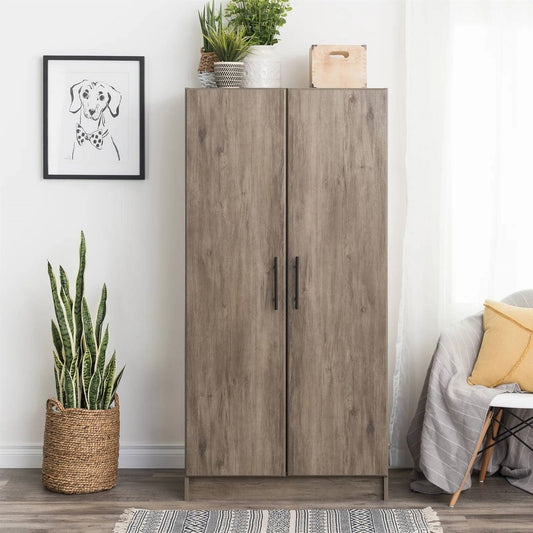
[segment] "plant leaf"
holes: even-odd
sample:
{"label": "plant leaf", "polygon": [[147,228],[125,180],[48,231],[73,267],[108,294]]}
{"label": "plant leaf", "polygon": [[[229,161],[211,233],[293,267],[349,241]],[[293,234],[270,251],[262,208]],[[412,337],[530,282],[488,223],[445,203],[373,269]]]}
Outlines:
{"label": "plant leaf", "polygon": [[81,389],[80,378],[79,373],[77,369],[77,365],[76,364],[75,371],[72,373],[72,377],[76,396],[76,400],[75,407],[80,408],[81,406]]}
{"label": "plant leaf", "polygon": [[70,290],[68,277],[65,271],[61,265],[60,265],[59,269],[60,277],[60,281],[61,287],[65,292],[66,296],[67,295],[70,302],[70,303],[71,308],[73,304],[72,299],[70,294]]}
{"label": "plant leaf", "polygon": [[87,350],[84,355],[82,362],[82,382],[86,408],[89,404],[89,386],[91,378],[92,364],[91,356],[89,351]]}
{"label": "plant leaf", "polygon": [[96,340],[99,346],[101,341],[102,325],[105,318],[106,312],[107,288],[105,282],[102,288],[101,296],[96,318],[95,330],[95,334]]}
{"label": "plant leaf", "polygon": [[64,404],[65,408],[76,407],[76,398],[75,385],[71,375],[66,367],[64,370],[64,381],[65,395],[64,400],[65,400]]}
{"label": "plant leaf", "polygon": [[116,352],[114,352],[110,360],[105,369],[103,383],[104,381],[103,390],[104,390],[103,397],[103,409],[108,409],[113,397],[113,388],[116,369]]}
{"label": "plant leaf", "polygon": [[72,314],[73,302],[70,293],[69,281],[66,273],[61,264],[59,268],[60,278],[60,292],[61,298],[65,308],[71,331],[74,332],[74,326],[72,320]]}
{"label": "plant leaf", "polygon": [[64,307],[59,297],[56,279],[51,265],[48,261],[48,271],[52,293],[54,308],[58,324],[63,347],[63,351],[64,355],[63,359],[69,368],[72,360],[73,352],[73,341],[72,334],[69,328]]}
{"label": "plant leaf", "polygon": [[73,378],[78,374],[78,355],[76,354],[73,358],[69,367],[69,370]]}
{"label": "plant leaf", "polygon": [[108,325],[104,333],[102,342],[98,350],[98,356],[97,362],[95,366],[102,375],[104,374],[104,370],[106,353],[107,345],[108,347],[109,336]]}
{"label": "plant leaf", "polygon": [[98,351],[91,317],[87,302],[85,297],[83,297],[82,302],[82,308],[83,330],[86,347],[90,352],[93,365],[92,371],[94,372],[94,369],[96,364]]}
{"label": "plant leaf", "polygon": [[60,292],[61,299],[63,306],[65,310],[65,315],[67,319],[70,332],[74,332],[74,326],[73,322],[72,309],[71,305],[72,303],[69,297],[65,292],[63,287],[61,287]]}
{"label": "plant leaf", "polygon": [[115,379],[113,386],[110,403],[114,397],[118,387],[122,378],[123,373],[125,369],[125,366],[124,366]]}
{"label": "plant leaf", "polygon": [[54,366],[58,368],[60,370],[60,372],[64,365],[59,356],[56,350],[54,349],[52,353],[53,353],[54,362]]}
{"label": "plant leaf", "polygon": [[[84,292],[84,275],[86,263],[86,245],[83,230],[81,236],[79,252],[79,268],[76,281],[76,291],[73,310],[74,332],[75,347],[80,349],[83,330],[82,309],[82,303]],[[79,354],[81,358],[83,351]]]}
{"label": "plant leaf", "polygon": [[58,328],[53,320],[51,320],[51,326],[53,342],[56,351],[61,361],[64,362],[63,347],[62,341],[61,339],[61,335]]}
{"label": "plant leaf", "polygon": [[98,408],[98,401],[100,392],[101,382],[101,375],[97,370],[92,376],[89,385],[89,397],[88,408],[93,410]]}
{"label": "plant leaf", "polygon": [[54,366],[54,372],[56,391],[57,397],[59,401],[63,404],[63,390],[61,376],[61,372],[57,366]]}

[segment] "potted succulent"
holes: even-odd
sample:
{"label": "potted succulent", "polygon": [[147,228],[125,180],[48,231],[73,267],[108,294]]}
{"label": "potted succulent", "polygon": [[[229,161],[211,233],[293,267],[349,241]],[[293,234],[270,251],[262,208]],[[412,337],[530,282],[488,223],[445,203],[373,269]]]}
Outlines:
{"label": "potted succulent", "polygon": [[244,87],[281,87],[281,65],[273,50],[273,46],[278,42],[279,30],[285,23],[287,13],[292,10],[288,0],[230,0],[225,11],[226,16],[232,24],[243,27],[246,35],[250,37],[253,45],[245,61]]}
{"label": "potted succulent", "polygon": [[119,447],[119,401],[116,391],[124,371],[117,372],[116,353],[106,362],[106,351],[109,340],[109,329],[103,325],[106,313],[107,287],[103,285],[96,317],[93,322],[84,293],[84,276],[86,261],[86,242],[82,231],[79,252],[79,266],[75,287],[75,296],[71,297],[69,280],[64,269],[59,267],[59,286],[51,264],[47,263],[56,320],[51,323],[53,346],[54,370],[57,399],[49,399],[47,403],[43,453],[42,481],[45,487],[55,492],[80,494],[109,489],[116,484]]}
{"label": "potted succulent", "polygon": [[205,36],[209,27],[215,28],[218,32],[222,26],[222,5],[219,6],[218,13],[215,9],[215,2],[206,3],[202,11],[198,11],[198,15],[203,38],[203,46],[201,49],[201,56],[198,71],[199,78],[201,87],[206,88],[216,88],[214,69],[214,62],[219,60]]}
{"label": "potted succulent", "polygon": [[205,35],[207,40],[216,54],[219,60],[214,63],[215,78],[218,87],[237,88],[242,86],[244,67],[242,60],[248,53],[251,45],[251,38],[246,35],[243,27],[236,27],[232,25],[217,27],[209,26]]}

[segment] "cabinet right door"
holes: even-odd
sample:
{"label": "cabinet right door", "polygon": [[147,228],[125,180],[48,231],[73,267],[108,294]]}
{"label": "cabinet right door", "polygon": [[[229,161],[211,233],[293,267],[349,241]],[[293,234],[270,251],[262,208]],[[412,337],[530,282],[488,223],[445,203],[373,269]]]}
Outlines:
{"label": "cabinet right door", "polygon": [[288,93],[288,475],[327,475],[332,476],[387,475],[387,161],[387,91],[383,89],[290,89]]}

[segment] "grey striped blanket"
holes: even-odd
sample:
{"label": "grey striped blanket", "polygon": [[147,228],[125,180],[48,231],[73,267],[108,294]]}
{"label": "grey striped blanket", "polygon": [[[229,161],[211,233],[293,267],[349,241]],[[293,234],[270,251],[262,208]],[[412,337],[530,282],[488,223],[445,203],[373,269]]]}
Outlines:
{"label": "grey striped blanket", "polygon": [[[416,492],[436,493],[441,492],[454,493],[460,486],[482,428],[491,399],[502,391],[519,392],[518,385],[505,385],[492,389],[481,386],[471,386],[466,381],[471,372],[480,347],[483,333],[481,312],[452,326],[442,333],[430,364],[417,409],[408,431],[407,442],[415,464],[410,488]],[[499,469],[510,483],[533,494],[533,454],[514,437],[495,446],[488,472],[493,473]],[[533,290],[516,292],[502,301],[510,304],[523,307],[533,307]],[[533,445],[533,430],[527,428],[519,435],[527,442]],[[516,410],[517,414],[524,417],[531,412]],[[472,485],[469,479],[465,488]]]}

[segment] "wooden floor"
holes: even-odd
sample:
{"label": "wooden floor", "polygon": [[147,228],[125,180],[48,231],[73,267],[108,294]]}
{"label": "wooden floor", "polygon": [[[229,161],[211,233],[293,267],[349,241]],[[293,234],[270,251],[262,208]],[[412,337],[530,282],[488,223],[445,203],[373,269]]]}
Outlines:
{"label": "wooden floor", "polygon": [[270,502],[266,505],[216,501],[183,502],[183,472],[179,470],[122,470],[116,487],[110,491],[87,495],[62,495],[49,492],[41,486],[39,469],[0,469],[0,532],[20,532],[25,531],[72,532],[111,532],[115,523],[124,509],[130,507],[154,509],[201,508],[266,508],[333,507],[420,507],[432,506],[440,516],[445,532],[533,532],[533,495],[515,488],[499,477],[487,478],[485,485],[479,485],[476,480],[472,489],[464,493],[455,509],[448,508],[449,495],[427,495],[412,493],[408,487],[409,472],[405,470],[394,470],[390,472],[389,498],[388,502],[376,501],[341,501],[326,505],[321,501],[304,503],[291,501]]}

